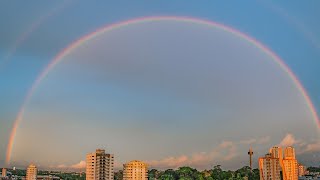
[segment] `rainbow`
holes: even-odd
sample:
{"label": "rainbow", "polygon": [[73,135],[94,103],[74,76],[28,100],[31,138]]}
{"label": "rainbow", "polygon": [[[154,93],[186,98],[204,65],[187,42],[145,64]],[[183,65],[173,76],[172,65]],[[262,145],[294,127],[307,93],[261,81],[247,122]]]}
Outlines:
{"label": "rainbow", "polygon": [[33,32],[34,32],[47,20],[59,12],[66,8],[70,5],[72,1],[70,0],[66,0],[57,7],[52,8],[48,13],[43,16],[42,16],[32,23],[31,24],[16,40],[13,44],[6,56],[4,57],[2,62],[0,62],[0,70],[7,64],[13,54],[16,52],[20,45],[24,43]]}
{"label": "rainbow", "polygon": [[154,17],[145,17],[133,19],[112,24],[100,28],[95,31],[88,34],[75,41],[68,46],[55,56],[52,60],[36,79],[27,94],[25,98],[21,108],[13,124],[7,147],[6,158],[6,163],[9,164],[12,152],[15,137],[17,130],[19,124],[22,120],[25,109],[27,103],[31,98],[35,90],[42,81],[50,71],[52,69],[60,62],[64,59],[63,58],[72,52],[84,43],[104,33],[128,26],[130,25],[144,23],[158,21],[173,21],[186,22],[198,24],[220,29],[227,32],[231,33],[236,36],[247,41],[247,42],[251,43],[261,50],[273,59],[276,64],[288,75],[295,85],[297,89],[303,97],[309,109],[316,124],[320,127],[319,117],[315,108],[308,94],[302,84],[297,77],[292,71],[284,62],[281,58],[264,45],[255,39],[237,30],[219,23],[214,22],[210,21],[187,17],[163,16],[158,16]]}

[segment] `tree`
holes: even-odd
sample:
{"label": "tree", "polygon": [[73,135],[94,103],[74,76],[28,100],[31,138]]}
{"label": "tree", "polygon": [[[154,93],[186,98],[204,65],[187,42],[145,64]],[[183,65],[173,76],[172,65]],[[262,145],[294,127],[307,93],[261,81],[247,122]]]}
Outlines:
{"label": "tree", "polygon": [[183,167],[180,167],[176,172],[178,175],[180,180],[192,180],[197,179],[199,180],[204,179],[201,173],[197,171],[197,170],[190,167],[186,167],[187,166]]}
{"label": "tree", "polygon": [[148,179],[152,180],[159,179],[163,172],[161,171],[159,171],[155,169],[151,169],[150,171],[149,169],[148,175]]}
{"label": "tree", "polygon": [[211,177],[215,180],[222,180],[231,179],[233,176],[233,172],[231,171],[223,171],[221,167],[221,165],[218,165],[214,166],[214,167],[212,171]]}
{"label": "tree", "polygon": [[123,178],[123,170],[120,170],[114,173],[114,180],[122,180]]}
{"label": "tree", "polygon": [[164,180],[178,180],[179,178],[178,174],[172,169],[167,169],[169,170],[165,170],[163,174],[161,175],[159,179]]}

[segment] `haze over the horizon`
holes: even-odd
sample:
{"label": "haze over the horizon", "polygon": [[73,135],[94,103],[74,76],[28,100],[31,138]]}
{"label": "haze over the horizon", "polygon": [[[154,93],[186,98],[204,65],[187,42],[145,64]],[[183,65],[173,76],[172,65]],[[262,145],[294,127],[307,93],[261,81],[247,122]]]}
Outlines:
{"label": "haze over the horizon", "polygon": [[[83,167],[86,153],[91,152],[98,148],[104,148],[110,153],[114,154],[118,166],[133,159],[142,160],[157,168],[174,168],[185,165],[203,169],[219,164],[226,168],[236,169],[247,164],[247,149],[253,147],[255,160],[267,152],[273,145],[288,146],[292,145],[296,148],[299,162],[314,165],[320,162],[319,152],[320,148],[318,130],[305,100],[290,77],[271,57],[251,43],[229,32],[197,23],[166,20],[128,25],[102,34],[91,40],[86,42],[66,56],[46,77],[40,84],[26,106],[26,110],[17,131],[10,165],[24,166],[32,162],[43,168],[76,168]],[[56,34],[54,27],[62,31],[61,27],[67,24],[66,19],[59,23],[60,17],[70,18],[80,13],[72,6],[85,7],[83,3],[75,3],[65,8],[72,8],[54,17],[29,36],[30,40],[22,44],[20,48],[0,70],[0,98],[4,100],[0,102],[0,138],[1,142],[0,151],[5,152],[7,142],[11,126],[26,92],[39,73],[52,58],[56,54],[72,40],[63,39],[73,32],[67,29],[64,35]],[[299,75],[308,79],[303,81],[312,97],[319,95],[315,92],[319,84],[308,77],[315,71],[304,72],[315,67],[305,68],[308,64],[297,68],[296,63],[304,64],[288,53],[296,54],[292,49],[303,50],[291,44],[286,52],[280,45],[286,39],[276,39],[272,34],[267,37],[279,42],[267,44],[272,49],[278,49],[287,64]],[[87,31],[91,32],[104,24],[99,20],[92,26],[85,18],[83,22],[75,22],[74,32],[88,25]],[[0,34],[5,39],[1,44],[1,57],[6,57],[7,48],[12,40],[5,36],[8,32],[6,28]],[[0,153],[0,166],[4,165],[5,154]],[[309,53],[310,61],[315,60],[319,55]],[[112,17],[118,21],[128,18],[119,15]],[[200,18],[216,20],[212,16],[198,16]],[[126,17],[138,17],[132,11]],[[5,24],[4,18],[0,17],[1,23]],[[146,10],[145,15],[154,15]],[[314,99],[317,108],[320,102]],[[85,33],[78,33],[77,39]],[[299,53],[306,53],[313,50],[306,50]],[[93,8],[97,6],[91,5],[85,8]],[[96,13],[106,13],[98,9]],[[190,15],[198,14],[190,10]],[[254,29],[252,24],[253,32],[263,29]],[[163,12],[171,11],[164,8]],[[280,32],[285,31],[279,27]]]}

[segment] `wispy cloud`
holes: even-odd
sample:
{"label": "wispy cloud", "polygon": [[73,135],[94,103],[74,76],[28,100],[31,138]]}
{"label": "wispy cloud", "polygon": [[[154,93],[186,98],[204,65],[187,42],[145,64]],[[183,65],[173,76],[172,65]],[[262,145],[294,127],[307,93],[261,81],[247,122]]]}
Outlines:
{"label": "wispy cloud", "polygon": [[282,139],[282,140],[279,144],[279,146],[284,147],[290,146],[294,146],[298,155],[306,154],[307,153],[319,152],[320,150],[320,142],[318,141],[313,141],[309,142],[301,140],[302,139],[297,139],[293,134],[289,133]]}
{"label": "wispy cloud", "polygon": [[282,140],[279,145],[279,146],[283,147],[292,146],[297,143],[299,142],[295,139],[295,138],[293,134],[288,133]]}
{"label": "wispy cloud", "polygon": [[73,169],[84,169],[86,166],[86,162],[82,160],[83,161],[80,161],[79,163],[69,166]]}
{"label": "wispy cloud", "polygon": [[208,152],[200,152],[192,154],[191,156],[183,155],[176,157],[168,157],[163,159],[157,160],[147,161],[147,162],[151,167],[162,168],[175,168],[183,166],[190,166],[198,168],[204,168],[214,163],[218,163],[224,161],[229,161],[236,157],[238,155],[237,152],[237,148],[235,143],[231,141],[223,141],[215,148],[212,151]]}
{"label": "wispy cloud", "polygon": [[257,138],[259,139],[253,138],[247,139],[239,141],[239,144],[249,145],[256,144],[264,144],[269,143],[270,139],[270,136],[264,136],[266,137]]}
{"label": "wispy cloud", "polygon": [[68,167],[64,164],[61,164],[56,167],[59,169],[63,169]]}
{"label": "wispy cloud", "polygon": [[70,170],[70,169],[74,170],[85,169],[86,167],[86,162],[83,160],[82,160],[78,163],[70,165],[62,164],[55,166],[49,166],[50,169],[57,170]]}
{"label": "wispy cloud", "polygon": [[314,142],[316,143],[307,144],[306,146],[306,150],[304,151],[309,152],[319,152],[320,150],[320,142]]}

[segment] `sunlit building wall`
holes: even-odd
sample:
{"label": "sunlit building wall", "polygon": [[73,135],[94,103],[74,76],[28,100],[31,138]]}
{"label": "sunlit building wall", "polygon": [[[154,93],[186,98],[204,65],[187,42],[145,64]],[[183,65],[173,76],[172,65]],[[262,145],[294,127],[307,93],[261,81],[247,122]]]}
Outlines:
{"label": "sunlit building wall", "polygon": [[299,164],[298,167],[298,176],[300,177],[305,175],[306,173],[306,167],[301,164]]}
{"label": "sunlit building wall", "polygon": [[270,154],[266,154],[265,157],[260,157],[259,160],[260,179],[261,180],[280,180],[281,178],[280,173],[281,169],[280,165],[279,158],[271,157],[273,156],[269,153]]}
{"label": "sunlit building wall", "polygon": [[285,150],[284,154],[284,158],[289,159],[295,159],[295,151],[293,147],[289,146],[290,147],[286,147]]}
{"label": "sunlit building wall", "polygon": [[27,169],[26,174],[26,180],[36,180],[37,178],[37,167],[35,165],[31,164],[30,164]]}
{"label": "sunlit building wall", "polygon": [[283,160],[282,162],[283,166],[282,168],[283,178],[285,180],[298,180],[298,163],[296,159],[295,158],[295,151],[293,147],[289,146],[290,147],[286,147]]}
{"label": "sunlit building wall", "polygon": [[94,180],[98,179],[109,180],[113,180],[114,178],[114,155],[105,153],[105,150],[99,149],[97,149],[96,152],[91,153],[87,154],[86,159],[86,180]]}
{"label": "sunlit building wall", "polygon": [[277,146],[275,146],[271,148],[270,149],[269,151],[271,155],[273,158],[279,158],[281,162],[282,158],[283,160],[283,155],[282,148]]}
{"label": "sunlit building wall", "polygon": [[134,160],[135,161],[130,161],[130,162],[123,165],[123,179],[126,180],[147,180],[148,178],[148,168],[146,163],[140,161]]}
{"label": "sunlit building wall", "polygon": [[6,177],[7,176],[7,172],[6,168],[2,168],[2,177]]}

